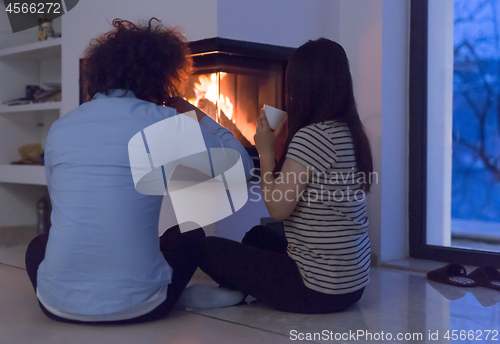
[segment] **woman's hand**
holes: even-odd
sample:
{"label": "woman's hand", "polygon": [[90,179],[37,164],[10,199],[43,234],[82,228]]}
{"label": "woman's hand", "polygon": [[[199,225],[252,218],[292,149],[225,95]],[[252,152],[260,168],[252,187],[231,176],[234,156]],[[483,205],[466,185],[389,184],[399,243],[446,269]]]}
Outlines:
{"label": "woman's hand", "polygon": [[283,121],[276,130],[273,132],[270,127],[265,114],[264,110],[262,108],[261,112],[261,116],[257,120],[257,124],[256,133],[254,137],[255,145],[259,155],[269,155],[274,156],[275,152],[275,146],[277,138],[280,134],[283,128],[285,127],[286,121]]}
{"label": "woman's hand", "polygon": [[285,148],[285,145],[288,138],[288,119],[289,118],[285,117],[284,121],[281,123],[282,127],[280,131],[277,135],[275,143],[275,156],[277,161],[279,161],[282,155]]}

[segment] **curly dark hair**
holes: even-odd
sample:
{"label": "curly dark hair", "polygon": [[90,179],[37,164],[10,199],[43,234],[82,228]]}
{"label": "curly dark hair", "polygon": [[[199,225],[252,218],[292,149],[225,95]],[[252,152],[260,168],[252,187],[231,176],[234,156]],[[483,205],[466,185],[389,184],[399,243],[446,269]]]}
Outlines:
{"label": "curly dark hair", "polygon": [[137,25],[123,19],[114,19],[112,25],[116,28],[91,41],[89,46],[86,50],[83,65],[83,82],[86,99],[90,100],[97,93],[108,94],[109,90],[120,89],[133,91],[137,98],[161,105],[169,102],[171,98],[178,97],[183,90],[192,68],[192,61],[189,56],[190,52],[185,37],[175,28],[169,28],[153,22],[160,22],[157,18],[151,18],[147,26]]}

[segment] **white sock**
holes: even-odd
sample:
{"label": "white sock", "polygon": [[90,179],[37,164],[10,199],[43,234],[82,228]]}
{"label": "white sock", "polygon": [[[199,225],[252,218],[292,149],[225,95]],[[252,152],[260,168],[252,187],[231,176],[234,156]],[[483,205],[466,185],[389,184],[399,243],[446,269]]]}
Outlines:
{"label": "white sock", "polygon": [[233,306],[238,304],[245,298],[245,294],[242,292],[219,287],[215,287],[198,284],[192,286],[185,289],[181,295],[177,303],[185,307],[199,309],[205,309],[227,307]]}

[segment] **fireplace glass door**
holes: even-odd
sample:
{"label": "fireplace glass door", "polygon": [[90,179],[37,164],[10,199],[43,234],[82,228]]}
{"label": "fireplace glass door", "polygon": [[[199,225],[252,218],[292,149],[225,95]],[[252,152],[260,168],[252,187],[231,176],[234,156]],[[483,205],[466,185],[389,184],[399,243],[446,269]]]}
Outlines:
{"label": "fireplace glass door", "polygon": [[191,76],[185,92],[185,98],[204,112],[224,127],[230,130],[245,148],[251,148],[254,144],[254,137],[256,129],[256,121],[264,104],[282,109],[283,67],[277,64],[264,70],[240,67],[236,68],[220,68],[209,70],[204,69]]}

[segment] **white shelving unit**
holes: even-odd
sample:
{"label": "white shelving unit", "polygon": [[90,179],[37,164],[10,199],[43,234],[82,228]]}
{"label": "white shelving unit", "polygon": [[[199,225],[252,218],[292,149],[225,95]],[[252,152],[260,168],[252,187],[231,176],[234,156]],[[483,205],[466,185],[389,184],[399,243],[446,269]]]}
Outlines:
{"label": "white shelving unit", "polygon": [[10,106],[0,105],[0,114],[20,113],[37,112],[45,111],[49,110],[60,111],[61,107],[61,101],[50,102],[38,103],[22,105],[16,105]]}
{"label": "white shelving unit", "polygon": [[61,46],[62,38],[57,38],[13,47],[5,48],[0,50],[0,59],[17,59],[38,60],[38,61],[61,57]]}
{"label": "white shelving unit", "polygon": [[0,183],[14,183],[18,184],[39,185],[46,185],[46,179],[44,166],[18,165],[0,165]]}
{"label": "white shelving unit", "polygon": [[[11,161],[18,160],[19,156],[16,150],[22,145],[32,143],[41,143],[43,147],[49,127],[60,115],[61,101],[54,102],[36,103],[24,105],[14,105],[10,106],[0,105],[0,130],[2,134],[0,140],[0,183],[12,183],[32,185],[46,185],[43,166],[9,165]],[[42,85],[46,82],[61,82],[61,38],[49,40],[1,49],[0,54],[0,73],[2,77],[0,81],[0,101],[24,97],[26,85]]]}
{"label": "white shelving unit", "polygon": [[[26,39],[20,40],[18,45],[0,49],[0,227],[32,226],[36,224],[36,202],[43,195],[46,184],[45,170],[44,166],[21,165],[12,165],[11,162],[21,159],[17,149],[26,144],[39,143],[44,146],[48,131],[53,122],[61,116],[62,101],[58,101],[7,106],[1,103],[5,101],[24,97],[26,93],[26,86],[31,85],[43,86],[48,83],[62,83],[62,53],[62,38],[24,44]],[[16,44],[16,34],[10,35],[4,31],[0,37],[4,40],[2,45],[11,45]]]}

